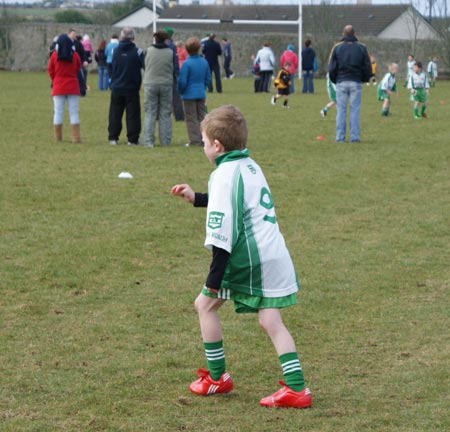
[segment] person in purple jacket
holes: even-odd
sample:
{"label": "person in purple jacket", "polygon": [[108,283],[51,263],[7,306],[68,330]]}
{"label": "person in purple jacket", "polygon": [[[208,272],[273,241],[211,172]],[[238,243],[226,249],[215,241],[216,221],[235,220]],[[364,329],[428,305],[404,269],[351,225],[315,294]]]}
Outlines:
{"label": "person in purple jacket", "polygon": [[189,56],[182,65],[178,78],[177,89],[181,96],[183,103],[187,130],[189,141],[185,146],[203,146],[200,124],[206,114],[206,93],[205,89],[210,85],[211,79],[211,74],[209,64],[199,53],[201,46],[199,39],[195,37],[191,37],[186,42],[185,46]]}

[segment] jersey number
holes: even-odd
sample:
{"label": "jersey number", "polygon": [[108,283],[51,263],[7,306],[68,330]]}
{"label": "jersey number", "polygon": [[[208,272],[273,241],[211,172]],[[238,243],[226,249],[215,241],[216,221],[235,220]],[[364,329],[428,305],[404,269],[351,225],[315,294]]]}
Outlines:
{"label": "jersey number", "polygon": [[[260,205],[264,207],[265,209],[269,210],[273,209],[274,206],[272,197],[268,189],[264,187],[261,190]],[[263,219],[265,221],[275,224],[276,222],[276,216],[271,216],[265,215]]]}

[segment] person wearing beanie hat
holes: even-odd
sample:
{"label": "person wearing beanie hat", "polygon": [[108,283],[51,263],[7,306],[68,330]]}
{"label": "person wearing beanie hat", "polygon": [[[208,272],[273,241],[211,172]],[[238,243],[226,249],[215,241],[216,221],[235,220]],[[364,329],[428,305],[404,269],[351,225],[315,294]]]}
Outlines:
{"label": "person wearing beanie hat", "polygon": [[167,34],[169,38],[173,38],[172,37],[174,33],[174,32],[173,28],[169,27],[164,27],[163,29]]}
{"label": "person wearing beanie hat", "polygon": [[295,78],[296,72],[298,68],[298,57],[295,52],[295,48],[293,44],[288,44],[287,48],[280,57],[280,65],[284,65],[288,61],[290,64],[289,70],[290,76],[290,91],[289,89],[290,94],[294,93],[295,89]]}

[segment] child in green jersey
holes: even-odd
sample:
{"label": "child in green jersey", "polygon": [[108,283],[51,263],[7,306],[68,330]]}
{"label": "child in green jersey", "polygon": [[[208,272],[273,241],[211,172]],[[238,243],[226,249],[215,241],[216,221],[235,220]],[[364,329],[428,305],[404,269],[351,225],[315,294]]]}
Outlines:
{"label": "child in green jersey", "polygon": [[389,72],[385,74],[383,78],[377,88],[377,96],[379,101],[383,101],[383,107],[381,113],[382,116],[389,116],[390,100],[392,94],[397,92],[396,83],[396,75],[398,72],[398,63],[389,63]]}
{"label": "child in green jersey", "polygon": [[329,98],[329,101],[325,106],[320,112],[320,113],[324,118],[327,114],[328,110],[332,107],[336,105],[336,84],[331,81],[328,73],[327,72],[326,78],[326,82],[327,90]]}
{"label": "child in green jersey", "polygon": [[417,61],[413,67],[413,73],[410,75],[407,86],[408,90],[410,91],[413,98],[414,104],[414,118],[418,120],[423,118],[427,118],[425,111],[427,107],[427,97],[430,87],[428,77],[426,73],[422,69],[422,63]]}
{"label": "child in green jersey", "polygon": [[195,193],[188,184],[179,184],[172,187],[171,193],[198,207],[207,207],[205,246],[212,251],[212,260],[206,283],[195,301],[195,307],[199,316],[200,326],[208,368],[197,370],[198,379],[190,384],[190,391],[199,395],[209,395],[230,392],[234,387],[232,379],[226,369],[221,327],[217,311],[228,300],[233,300],[236,313],[258,312],[259,323],[271,340],[278,355],[285,381],[277,392],[260,400],[260,405],[267,407],[285,407],[308,408],[312,405],[310,389],[306,388],[294,340],[282,321],[280,309],[297,303],[296,296],[299,286],[295,270],[278,225],[271,193],[263,172],[256,162],[249,157],[246,122],[240,110],[232,105],[220,107],[210,112],[201,124],[205,156],[217,166],[210,176],[207,194]]}

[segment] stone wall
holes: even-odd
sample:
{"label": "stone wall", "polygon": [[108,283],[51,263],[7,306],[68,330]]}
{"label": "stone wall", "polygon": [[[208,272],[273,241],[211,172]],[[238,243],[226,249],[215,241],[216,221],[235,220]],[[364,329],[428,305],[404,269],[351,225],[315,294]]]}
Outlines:
{"label": "stone wall", "polygon": [[[48,57],[48,48],[55,36],[68,31],[70,25],[56,24],[13,24],[0,26],[0,69],[19,71],[45,71]],[[250,33],[227,30],[225,34],[232,43],[233,59],[232,68],[238,76],[251,76],[252,57],[267,39],[271,41],[276,58],[279,57],[288,44],[297,44],[297,35],[291,35],[284,33]],[[365,43],[376,58],[379,77],[386,72],[388,62],[395,61],[399,63],[401,75],[406,68],[406,58],[411,49],[411,42],[395,41],[389,42],[374,38],[361,40]],[[109,40],[113,33],[118,33],[120,29],[109,26],[91,25],[75,25],[74,28],[81,34],[88,33],[95,48],[101,39]],[[426,65],[428,58],[433,52],[433,42],[420,42],[416,50],[416,58],[421,60]],[[143,48],[149,46],[152,41],[152,29],[137,29],[136,44]],[[203,38],[206,30],[178,30],[174,36],[174,40],[184,40],[193,35]],[[334,41],[330,41],[329,47],[326,43],[326,52],[317,52],[319,60],[319,74],[325,74],[327,58]],[[217,31],[217,40],[220,41],[221,33]],[[90,69],[94,70],[96,66],[95,61]],[[441,64],[439,73],[444,72]]]}

